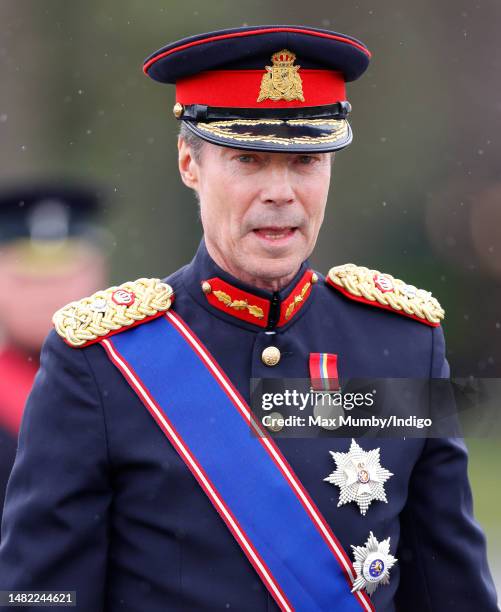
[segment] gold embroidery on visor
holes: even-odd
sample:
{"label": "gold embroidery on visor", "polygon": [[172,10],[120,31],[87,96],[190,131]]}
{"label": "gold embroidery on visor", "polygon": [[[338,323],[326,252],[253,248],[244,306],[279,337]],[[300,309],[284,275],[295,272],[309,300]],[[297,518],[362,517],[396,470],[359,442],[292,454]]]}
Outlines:
{"label": "gold embroidery on visor", "polygon": [[[348,136],[348,124],[346,120],[332,119],[313,119],[309,120],[299,119],[284,121],[275,119],[265,120],[236,120],[220,121],[207,123],[201,122],[196,125],[199,130],[213,136],[241,142],[261,142],[285,145],[316,144],[326,144],[336,142]],[[238,133],[231,128],[238,126],[256,127],[261,126],[280,126],[285,124],[294,127],[298,126],[311,127],[325,126],[330,132],[322,136],[312,136],[304,135],[300,136],[282,137],[275,134],[266,135],[254,134],[248,132]]]}

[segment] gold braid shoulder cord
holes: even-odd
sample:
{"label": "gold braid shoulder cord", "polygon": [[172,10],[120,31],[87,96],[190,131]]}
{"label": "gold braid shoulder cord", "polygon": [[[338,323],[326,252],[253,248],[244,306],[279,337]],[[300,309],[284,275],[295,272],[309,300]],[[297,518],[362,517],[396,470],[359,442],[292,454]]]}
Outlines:
{"label": "gold braid shoulder cord", "polygon": [[[69,303],[55,313],[52,320],[58,334],[72,347],[81,347],[110,333],[132,325],[169,309],[173,301],[174,293],[171,287],[157,279],[142,278],[137,280],[96,292],[91,296]],[[330,281],[353,296],[357,296],[418,318],[437,325],[444,317],[444,311],[436,299],[428,292],[417,288],[387,274],[352,264],[347,264],[331,268],[328,274]]]}
{"label": "gold braid shoulder cord", "polygon": [[353,264],[346,264],[329,269],[328,277],[331,282],[351,295],[364,298],[369,301],[375,302],[411,316],[417,317],[435,325],[439,324],[445,315],[445,311],[431,293],[408,284],[388,274]]}
{"label": "gold braid shoulder cord", "polygon": [[96,339],[104,337],[111,332],[116,331],[168,310],[172,303],[174,293],[171,287],[157,279],[142,278],[135,281],[127,282],[119,286],[98,291],[89,297],[69,303],[54,314],[52,320],[58,334],[70,345],[74,347],[81,347]]}

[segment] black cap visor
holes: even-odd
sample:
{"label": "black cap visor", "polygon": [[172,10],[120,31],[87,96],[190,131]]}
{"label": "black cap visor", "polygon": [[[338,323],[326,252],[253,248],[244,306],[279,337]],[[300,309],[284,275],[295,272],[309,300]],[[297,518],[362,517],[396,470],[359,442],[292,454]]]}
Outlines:
{"label": "black cap visor", "polygon": [[186,126],[195,134],[204,140],[214,144],[238,149],[277,152],[304,153],[337,151],[349,145],[352,139],[351,127],[346,119],[291,119],[287,120],[273,119],[235,119],[237,120],[204,122],[185,121]]}

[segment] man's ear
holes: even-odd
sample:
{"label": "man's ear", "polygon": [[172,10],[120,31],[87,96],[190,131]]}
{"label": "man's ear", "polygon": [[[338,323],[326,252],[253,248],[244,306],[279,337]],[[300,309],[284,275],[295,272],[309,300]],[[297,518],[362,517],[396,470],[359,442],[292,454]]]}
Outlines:
{"label": "man's ear", "polygon": [[178,139],[178,165],[181,178],[186,186],[196,191],[198,189],[199,179],[198,171],[199,167],[194,158],[193,153],[189,145],[185,141],[181,135]]}

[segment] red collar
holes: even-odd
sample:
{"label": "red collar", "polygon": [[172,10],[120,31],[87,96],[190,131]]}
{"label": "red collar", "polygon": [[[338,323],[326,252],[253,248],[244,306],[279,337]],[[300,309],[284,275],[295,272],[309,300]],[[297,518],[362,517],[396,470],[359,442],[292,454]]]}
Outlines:
{"label": "red collar", "polygon": [[290,322],[298,313],[309,298],[313,285],[318,281],[318,277],[313,270],[308,269],[286,297],[281,300],[273,297],[269,299],[238,288],[218,277],[208,278],[201,283],[201,288],[208,302],[215,308],[236,318],[258,326],[262,328],[280,327]]}

